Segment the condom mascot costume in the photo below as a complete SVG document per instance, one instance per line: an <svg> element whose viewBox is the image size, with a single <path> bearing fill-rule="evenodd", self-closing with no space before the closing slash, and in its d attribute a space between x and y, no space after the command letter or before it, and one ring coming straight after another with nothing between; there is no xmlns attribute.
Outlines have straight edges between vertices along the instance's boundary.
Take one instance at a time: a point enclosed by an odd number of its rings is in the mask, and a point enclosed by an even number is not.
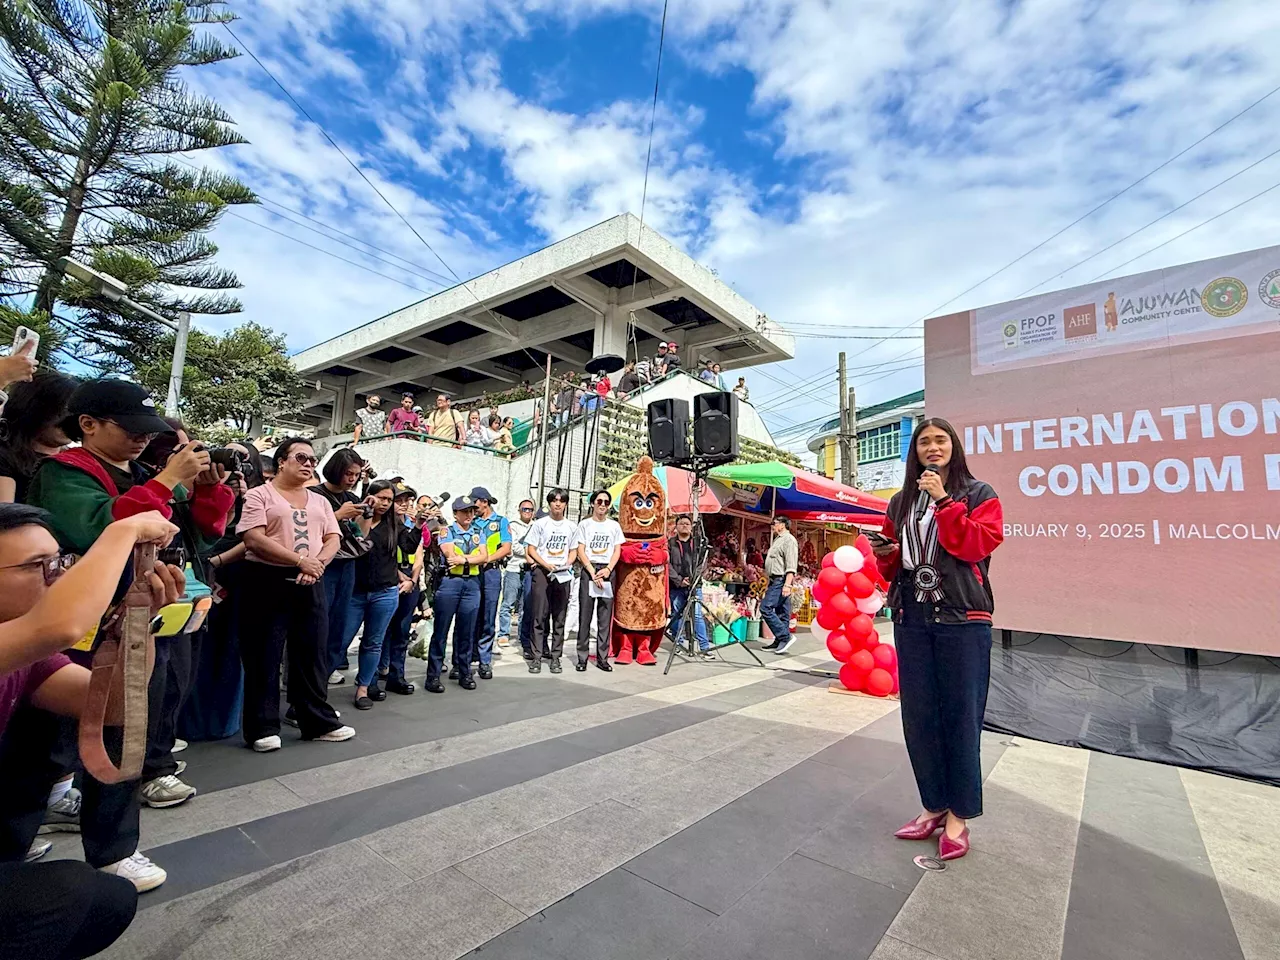
<svg viewBox="0 0 1280 960"><path fill-rule="evenodd" d="M647 456L640 459L636 472L627 481L619 501L619 522L625 537L614 577L615 600L613 609L612 648L615 664L656 665L655 654L668 623L669 598L668 590L665 492L653 472L653 460Z"/></svg>

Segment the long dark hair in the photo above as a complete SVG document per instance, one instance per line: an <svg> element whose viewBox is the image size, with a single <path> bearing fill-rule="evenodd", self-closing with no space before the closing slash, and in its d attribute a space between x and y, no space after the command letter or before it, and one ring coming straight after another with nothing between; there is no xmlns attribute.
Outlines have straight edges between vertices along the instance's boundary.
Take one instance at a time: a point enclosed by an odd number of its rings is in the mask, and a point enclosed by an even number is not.
<svg viewBox="0 0 1280 960"><path fill-rule="evenodd" d="M67 416L67 401L80 382L76 379L53 371L40 371L35 374L31 381L18 383L12 387L0 421L0 445L8 451L15 466L26 476L33 476L41 458L32 447L40 434L48 428L59 425Z"/></svg>
<svg viewBox="0 0 1280 960"><path fill-rule="evenodd" d="M916 448L920 434L927 428L933 427L942 430L950 437L952 448L952 456L947 468L946 492L953 497L963 493L969 483L974 479L969 470L962 442L955 429L946 419L936 418L924 418L915 428L912 434L906 462L903 486L896 510L891 518L896 528L901 529L908 513L916 502L917 484L924 470Z"/></svg>
<svg viewBox="0 0 1280 960"><path fill-rule="evenodd" d="M156 471L162 470L178 445L178 431L188 435L188 440L191 441L190 435L184 423L178 419L166 416L162 418L169 426L171 430L156 435L136 459Z"/></svg>

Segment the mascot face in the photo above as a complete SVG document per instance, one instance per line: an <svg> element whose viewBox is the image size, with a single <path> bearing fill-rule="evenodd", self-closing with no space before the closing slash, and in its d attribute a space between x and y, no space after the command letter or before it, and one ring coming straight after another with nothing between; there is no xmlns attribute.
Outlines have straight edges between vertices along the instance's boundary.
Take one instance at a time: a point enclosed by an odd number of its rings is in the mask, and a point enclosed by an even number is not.
<svg viewBox="0 0 1280 960"><path fill-rule="evenodd" d="M620 498L619 507L619 522L625 536L629 539L656 539L665 537L665 518L666 508L665 495L661 485L653 473L654 464L650 456L640 458L636 473L629 478Z"/></svg>

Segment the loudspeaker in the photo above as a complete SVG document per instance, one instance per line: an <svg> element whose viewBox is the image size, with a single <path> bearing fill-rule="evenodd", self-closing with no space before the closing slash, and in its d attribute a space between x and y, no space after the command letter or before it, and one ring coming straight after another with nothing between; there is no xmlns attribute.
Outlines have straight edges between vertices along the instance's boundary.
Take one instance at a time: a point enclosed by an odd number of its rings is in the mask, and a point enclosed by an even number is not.
<svg viewBox="0 0 1280 960"><path fill-rule="evenodd" d="M693 443L695 456L706 459L733 460L739 454L738 423L738 397L731 392L712 391L698 394L694 397L694 416Z"/></svg>
<svg viewBox="0 0 1280 960"><path fill-rule="evenodd" d="M650 402L646 408L648 427L649 452L656 464L669 464L687 461L690 456L688 437L689 415L689 404L684 399L669 398Z"/></svg>

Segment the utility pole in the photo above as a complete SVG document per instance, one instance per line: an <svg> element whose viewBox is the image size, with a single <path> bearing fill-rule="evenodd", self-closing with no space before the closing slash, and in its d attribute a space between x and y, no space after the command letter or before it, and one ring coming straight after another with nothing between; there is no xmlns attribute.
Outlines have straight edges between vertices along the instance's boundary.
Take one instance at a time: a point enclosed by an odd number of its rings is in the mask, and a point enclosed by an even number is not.
<svg viewBox="0 0 1280 960"><path fill-rule="evenodd" d="M847 386L846 367L846 354L842 351L839 355L838 371L839 419L839 428L837 437L840 465L840 481L848 486L852 484L852 461L850 449L850 412L848 406L849 390Z"/></svg>
<svg viewBox="0 0 1280 960"><path fill-rule="evenodd" d="M856 392L854 387L848 387L846 407L848 414L848 440L850 455L848 460L849 468L849 477L844 482L851 486L858 486L858 455Z"/></svg>

